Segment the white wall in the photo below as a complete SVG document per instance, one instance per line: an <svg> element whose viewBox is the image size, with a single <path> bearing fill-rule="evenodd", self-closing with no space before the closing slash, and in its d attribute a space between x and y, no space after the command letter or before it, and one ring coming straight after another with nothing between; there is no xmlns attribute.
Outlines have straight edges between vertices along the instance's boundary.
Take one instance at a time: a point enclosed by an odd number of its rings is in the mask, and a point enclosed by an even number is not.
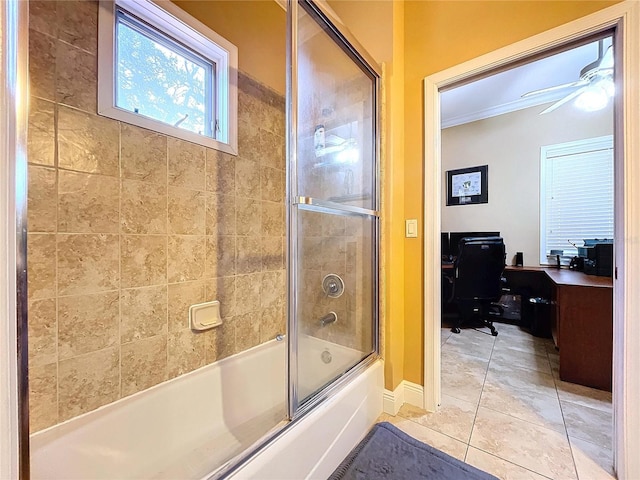
<svg viewBox="0 0 640 480"><path fill-rule="evenodd" d="M539 219L540 147L547 145L612 134L613 130L613 116L611 106L599 112L586 113L578 111L573 105L568 104L547 115L538 115L546 106L538 106L443 130L442 135L443 190L442 207L442 231L500 231L504 239L507 251L507 265L513 264L516 251L523 251L525 265L539 265ZM457 206L446 206L446 170L488 165L488 188L489 202L485 204Z"/></svg>

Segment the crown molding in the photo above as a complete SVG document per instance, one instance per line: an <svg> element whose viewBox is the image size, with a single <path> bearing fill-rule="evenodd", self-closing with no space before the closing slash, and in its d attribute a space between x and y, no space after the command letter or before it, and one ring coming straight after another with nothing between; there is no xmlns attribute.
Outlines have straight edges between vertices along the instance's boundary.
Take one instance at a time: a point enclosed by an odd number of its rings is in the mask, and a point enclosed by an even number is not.
<svg viewBox="0 0 640 480"><path fill-rule="evenodd" d="M539 94L532 97L527 97L485 109L458 116L445 119L443 118L441 122L441 128L444 129L494 117L520 110L546 104L557 101L573 91L570 87L565 90Z"/></svg>

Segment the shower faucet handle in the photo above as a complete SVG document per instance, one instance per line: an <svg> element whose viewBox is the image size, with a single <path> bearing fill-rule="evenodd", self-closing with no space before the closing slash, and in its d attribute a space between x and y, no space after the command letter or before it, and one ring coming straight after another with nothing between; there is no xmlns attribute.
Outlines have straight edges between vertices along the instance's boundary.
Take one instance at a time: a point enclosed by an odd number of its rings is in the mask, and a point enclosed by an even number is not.
<svg viewBox="0 0 640 480"><path fill-rule="evenodd" d="M323 279L322 284L322 288L325 294L329 297L333 298L337 298L341 296L344 291L344 282L341 277L336 274L327 274Z"/></svg>

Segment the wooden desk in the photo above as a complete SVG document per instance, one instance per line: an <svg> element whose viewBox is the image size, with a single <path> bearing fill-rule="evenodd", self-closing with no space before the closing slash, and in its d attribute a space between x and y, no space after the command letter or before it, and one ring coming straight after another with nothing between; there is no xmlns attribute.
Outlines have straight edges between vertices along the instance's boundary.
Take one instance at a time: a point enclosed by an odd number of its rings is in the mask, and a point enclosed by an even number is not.
<svg viewBox="0 0 640 480"><path fill-rule="evenodd" d="M584 273L573 270L545 268L543 270L556 285L564 285L590 287L601 288L613 288L613 282L611 277L607 277L592 275L588 275Z"/></svg>
<svg viewBox="0 0 640 480"><path fill-rule="evenodd" d="M613 309L613 285L612 278L595 276L569 270L545 269L546 273L553 285L552 298L556 306L552 310L551 326L555 344L559 348L560 362L560 379L566 381L600 389L611 391L612 377Z"/></svg>
<svg viewBox="0 0 640 480"><path fill-rule="evenodd" d="M612 371L613 316L613 278L588 275L574 270L540 267L506 267L505 274L510 286L520 289L528 289L531 296L539 296L551 299L553 303L550 313L551 329L554 342L559 351L560 361L560 379L566 381L604 390L611 391Z"/></svg>

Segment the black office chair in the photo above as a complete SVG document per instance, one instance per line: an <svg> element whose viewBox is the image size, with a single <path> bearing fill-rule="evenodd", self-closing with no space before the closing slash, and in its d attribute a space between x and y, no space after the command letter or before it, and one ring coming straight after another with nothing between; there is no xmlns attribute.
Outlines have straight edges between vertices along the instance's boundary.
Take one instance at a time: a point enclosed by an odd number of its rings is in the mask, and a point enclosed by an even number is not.
<svg viewBox="0 0 640 480"><path fill-rule="evenodd" d="M457 305L459 313L458 319L451 331L459 334L462 323L474 320L479 320L490 329L493 336L498 334L490 317L500 314L500 306L493 303L498 301L502 294L502 275L505 265L505 246L501 237L494 237L468 238L460 239L457 257L454 264L453 289L452 301Z"/></svg>

